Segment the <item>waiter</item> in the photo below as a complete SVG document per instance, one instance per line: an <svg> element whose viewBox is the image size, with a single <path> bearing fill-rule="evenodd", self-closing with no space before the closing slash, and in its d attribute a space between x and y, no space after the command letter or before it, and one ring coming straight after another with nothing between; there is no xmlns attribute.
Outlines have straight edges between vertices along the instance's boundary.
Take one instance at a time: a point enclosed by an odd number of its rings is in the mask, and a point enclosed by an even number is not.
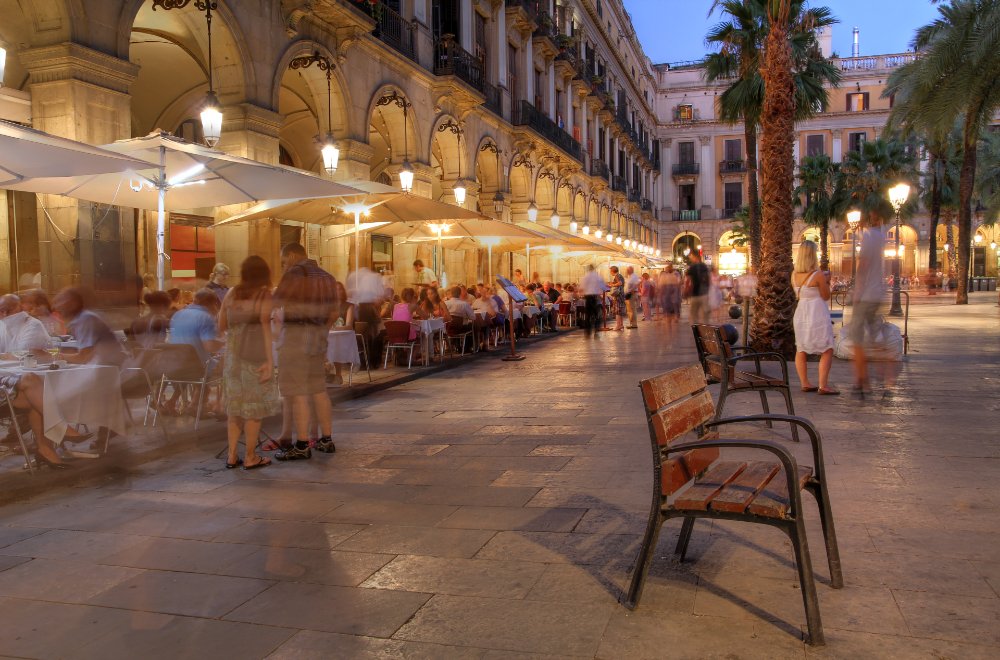
<svg viewBox="0 0 1000 660"><path fill-rule="evenodd" d="M585 299L586 326L586 330L588 337L597 331L598 319L598 298L609 289L597 272L592 264L587 266L587 272L581 280L579 288Z"/></svg>
<svg viewBox="0 0 1000 660"><path fill-rule="evenodd" d="M421 259L417 259L412 263L417 274L417 286L428 288L429 287L437 288L439 285L436 274L431 270L425 267Z"/></svg>

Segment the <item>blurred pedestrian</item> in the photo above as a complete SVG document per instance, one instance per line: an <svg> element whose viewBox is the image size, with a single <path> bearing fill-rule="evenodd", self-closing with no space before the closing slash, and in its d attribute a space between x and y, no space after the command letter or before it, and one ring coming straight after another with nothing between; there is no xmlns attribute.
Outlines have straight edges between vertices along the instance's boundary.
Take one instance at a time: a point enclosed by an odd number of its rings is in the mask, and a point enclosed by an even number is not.
<svg viewBox="0 0 1000 660"><path fill-rule="evenodd" d="M869 384L865 343L873 340L879 327L880 310L885 292L883 255L885 246L885 235L883 229L878 226L865 227L862 233L852 303L852 313L848 330L853 346L855 379L852 395L856 398L864 399L864 394L869 388Z"/></svg>
<svg viewBox="0 0 1000 660"><path fill-rule="evenodd" d="M792 279L798 301L793 320L796 348L795 365L803 392L817 392L822 395L836 395L840 392L829 386L828 379L832 362L834 341L830 311L827 302L831 296L827 273L820 271L816 244L808 239L800 243ZM807 365L808 355L820 355L818 387L812 385L809 379Z"/></svg>

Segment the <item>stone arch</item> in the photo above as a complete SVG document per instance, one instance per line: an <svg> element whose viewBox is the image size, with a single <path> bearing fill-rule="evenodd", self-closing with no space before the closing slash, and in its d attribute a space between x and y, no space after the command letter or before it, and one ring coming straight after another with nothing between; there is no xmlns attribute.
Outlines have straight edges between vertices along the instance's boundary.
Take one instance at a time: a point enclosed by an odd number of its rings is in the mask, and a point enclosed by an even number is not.
<svg viewBox="0 0 1000 660"><path fill-rule="evenodd" d="M509 172L508 178L512 201L517 202L527 202L531 201L531 196L534 191L535 175L532 168L524 166L513 167L513 165L516 155L510 157L506 164Z"/></svg>
<svg viewBox="0 0 1000 660"><path fill-rule="evenodd" d="M481 207L486 196L493 196L502 187L500 177L500 169L502 165L498 166L498 157L489 148L491 144L493 148L500 149L494 139L490 136L482 136L476 146L475 159L473 170L475 180L480 186Z"/></svg>
<svg viewBox="0 0 1000 660"><path fill-rule="evenodd" d="M674 237L672 244L672 253L675 260L686 261L687 254L683 252L686 249L692 252L699 249L702 245L702 241L699 235L689 231L685 231Z"/></svg>
<svg viewBox="0 0 1000 660"><path fill-rule="evenodd" d="M145 134L156 127L175 132L189 118L196 117L208 87L207 36L204 15L192 6L176 10L153 10L152 5L136 0L130 0L122 10L119 35L119 55L140 66L139 75L131 89L133 135ZM245 101L249 89L254 89L255 74L251 66L242 63L252 61L246 41L238 23L229 8L220 2L218 11L213 13L212 33L213 65L213 85L224 107Z"/></svg>
<svg viewBox="0 0 1000 660"><path fill-rule="evenodd" d="M442 181L451 181L469 176L471 161L469 157L467 140L464 134L464 128L456 117L447 113L442 113L436 118L431 127L425 151L430 154L432 167L436 165L440 170L440 177ZM462 133L457 135L448 125L457 124Z"/></svg>
<svg viewBox="0 0 1000 660"><path fill-rule="evenodd" d="M399 85L387 83L379 86L368 102L367 121L367 142L374 149L371 164L372 175L385 169L388 165L401 163L407 159L411 162L423 162L424 158L420 152L421 145L418 139L418 113L410 95ZM383 105L377 105L380 99L394 93L411 105L406 110L404 119L404 109L393 102Z"/></svg>
<svg viewBox="0 0 1000 660"><path fill-rule="evenodd" d="M276 109L280 107L281 90L287 76L292 73L300 74L315 102L314 106L319 128L325 134L328 122L336 139L343 139L352 135L349 110L351 106L350 88L334 53L325 46L312 40L304 39L291 43L279 57L271 85L271 107ZM316 53L327 58L333 65L331 79L331 121L327 121L327 104L326 73L315 64L305 68L292 71L289 67L292 60L298 57L308 56Z"/></svg>
<svg viewBox="0 0 1000 660"><path fill-rule="evenodd" d="M558 196L554 188L558 179L554 180L543 176L535 176L535 191L534 198L538 207L541 211L539 215L539 220L549 220L553 211L561 215L561 210L556 203Z"/></svg>
<svg viewBox="0 0 1000 660"><path fill-rule="evenodd" d="M6 47L5 86L15 89L23 89L28 82L28 71L22 66L18 51L22 46L31 47L48 46L66 42L87 43L87 35L82 32L89 24L81 0L49 0L45 2L21 2L17 0L0 0L0 15L3 19L0 23L0 46Z"/></svg>

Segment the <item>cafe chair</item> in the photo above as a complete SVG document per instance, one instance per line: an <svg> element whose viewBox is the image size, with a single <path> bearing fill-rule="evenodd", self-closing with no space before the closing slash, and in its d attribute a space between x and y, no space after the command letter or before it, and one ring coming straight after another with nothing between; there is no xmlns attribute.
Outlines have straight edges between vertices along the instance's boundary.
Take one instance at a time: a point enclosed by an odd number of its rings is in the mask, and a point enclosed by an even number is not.
<svg viewBox="0 0 1000 660"><path fill-rule="evenodd" d="M371 366L367 342L365 338L369 327L367 322L355 322L354 327L357 344L358 346L359 358L363 359L369 378L369 382L373 382L371 371ZM349 376L349 387L352 383L353 368Z"/></svg>
<svg viewBox="0 0 1000 660"><path fill-rule="evenodd" d="M571 302L567 301L563 301L559 303L558 312L558 316L560 324L570 327L574 324L574 316Z"/></svg>
<svg viewBox="0 0 1000 660"><path fill-rule="evenodd" d="M16 378L1 378L0 383L0 421L7 421L9 425L9 432L15 435L19 443L27 468L32 475L35 473L34 459L29 451L22 432L22 424L23 418L19 420L20 411L14 407L13 402L17 395L16 390Z"/></svg>
<svg viewBox="0 0 1000 660"><path fill-rule="evenodd" d="M413 352L416 345L416 340L409 338L411 327L411 323L404 321L398 321L388 320L384 322L386 331L385 359L383 368L387 368L389 359L395 350L408 351L408 369L412 367Z"/></svg>
<svg viewBox="0 0 1000 660"><path fill-rule="evenodd" d="M205 400L208 393L208 388L221 382L221 377L218 372L218 368L221 363L221 355L214 355L202 364L194 347L188 344L161 344L156 347L164 352L161 358L164 369L159 385L155 402L153 417L153 426L155 424L166 389L170 387L196 392L197 399L194 429L198 430Z"/></svg>
<svg viewBox="0 0 1000 660"><path fill-rule="evenodd" d="M155 425L155 409L153 405L158 390L154 384L162 377L162 350L138 347L133 352L131 357L121 369L121 391L125 404L125 409L130 425L137 426L129 402L135 400L144 400L143 426ZM160 428L165 440L170 440L165 425L161 424Z"/></svg>
<svg viewBox="0 0 1000 660"><path fill-rule="evenodd" d="M461 349L460 355L464 356L466 340L473 337L473 325L469 324L465 324L464 319L457 317L445 325L445 337L449 351L454 355L454 342L459 341Z"/></svg>

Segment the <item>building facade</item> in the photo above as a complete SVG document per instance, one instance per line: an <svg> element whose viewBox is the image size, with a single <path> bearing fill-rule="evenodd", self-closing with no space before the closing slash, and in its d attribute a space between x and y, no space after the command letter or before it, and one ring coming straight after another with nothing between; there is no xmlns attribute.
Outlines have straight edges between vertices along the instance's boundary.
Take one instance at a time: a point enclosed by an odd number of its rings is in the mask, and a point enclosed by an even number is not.
<svg viewBox="0 0 1000 660"><path fill-rule="evenodd" d="M701 246L719 264L738 268L741 260L728 243L729 215L746 201L742 129L715 120L720 86L705 84L697 66L653 65L643 52L621 0L217 0L0 0L0 47L7 52L0 96L0 117L97 145L161 129L195 141L203 139L199 114L211 81L224 109L219 149L258 160L322 172L320 138L331 133L341 152L334 180L377 180L397 186L404 162L413 164L414 193L454 203L456 182L465 182L467 207L506 221L523 222L536 215L538 223L636 241L672 255L679 245ZM155 270L155 217L149 212L0 190L0 289L9 290L39 283L50 291L75 282L90 285L109 300L133 300L139 276ZM297 239L339 278L347 274L354 243L341 229L275 221L215 228L215 222L241 208L221 208L171 214L167 238L173 281L194 284L219 260L235 268L247 254L260 254L276 268L279 246ZM822 151L837 160L859 140L877 137L890 109L879 93L888 73L912 55L837 59L846 79L832 94L831 111L799 125L798 155ZM447 250L438 255L432 244L406 245L375 233L361 241L360 263L395 273L399 285L411 282L410 263L418 257L451 274L452 281L484 280L487 272L504 272L513 264L555 279L573 279L572 264L556 255L527 264L522 256L488 265L486 250ZM927 263L926 218L917 217L902 235L915 271ZM843 269L844 227L834 225L834 264Z"/></svg>

